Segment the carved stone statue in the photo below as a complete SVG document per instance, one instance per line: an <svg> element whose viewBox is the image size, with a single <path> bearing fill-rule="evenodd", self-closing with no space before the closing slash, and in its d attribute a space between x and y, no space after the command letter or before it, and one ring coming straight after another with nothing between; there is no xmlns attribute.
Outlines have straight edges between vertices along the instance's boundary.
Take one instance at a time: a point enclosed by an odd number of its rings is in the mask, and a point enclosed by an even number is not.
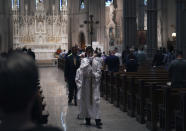
<svg viewBox="0 0 186 131"><path fill-rule="evenodd" d="M115 40L115 29L116 25L114 21L114 19L115 15L114 17L115 9L113 4L112 4L110 5L109 20L109 24L106 26L107 30L107 35L109 40L109 44L110 46L114 46Z"/></svg>
<svg viewBox="0 0 186 131"><path fill-rule="evenodd" d="M37 4L37 10L42 11L44 11L44 5L42 1L40 0L39 1Z"/></svg>

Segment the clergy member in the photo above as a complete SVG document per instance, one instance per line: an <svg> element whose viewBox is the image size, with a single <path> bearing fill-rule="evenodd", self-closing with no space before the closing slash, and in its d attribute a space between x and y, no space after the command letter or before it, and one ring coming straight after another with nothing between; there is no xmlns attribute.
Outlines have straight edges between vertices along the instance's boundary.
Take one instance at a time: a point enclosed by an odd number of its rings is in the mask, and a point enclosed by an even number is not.
<svg viewBox="0 0 186 131"><path fill-rule="evenodd" d="M83 59L82 59L80 67L77 71L76 76L76 82L78 89L79 91L80 89L80 114L86 121L86 125L91 125L91 119L95 119L96 124L97 128L101 128L102 122L101 124L100 113L100 85L101 75L102 61L103 61L101 57L96 57L98 56L93 57L93 51L92 47L88 46L86 50L87 57Z"/></svg>

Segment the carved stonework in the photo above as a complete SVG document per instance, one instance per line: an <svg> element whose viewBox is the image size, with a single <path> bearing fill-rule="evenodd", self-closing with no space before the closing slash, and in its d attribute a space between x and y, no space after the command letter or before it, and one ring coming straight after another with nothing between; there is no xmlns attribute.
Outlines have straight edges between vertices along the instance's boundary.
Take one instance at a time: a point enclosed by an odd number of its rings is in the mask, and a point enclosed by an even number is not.
<svg viewBox="0 0 186 131"><path fill-rule="evenodd" d="M116 25L114 19L115 21L115 9L113 4L112 3L109 7L109 17L108 15L109 22L106 26L107 37L109 41L109 46L112 47L115 45L115 41L116 31Z"/></svg>
<svg viewBox="0 0 186 131"><path fill-rule="evenodd" d="M55 8L59 8L59 6L57 5L53 6L52 12L53 11L52 15L47 15L47 11L43 8L45 7L43 2L39 2L38 4L34 15L28 15L29 13L27 10L27 4L25 7L26 11L25 13L26 15L19 14L19 11L15 10L13 10L13 17L14 43L14 48L20 48L24 47L31 48L36 52L44 50L47 54L46 50L49 52L53 51L55 52L60 46L61 48L62 49L68 49L68 31L67 33L68 19L67 8L63 7L63 8L58 14L55 10ZM42 58L37 58L40 59L44 59Z"/></svg>

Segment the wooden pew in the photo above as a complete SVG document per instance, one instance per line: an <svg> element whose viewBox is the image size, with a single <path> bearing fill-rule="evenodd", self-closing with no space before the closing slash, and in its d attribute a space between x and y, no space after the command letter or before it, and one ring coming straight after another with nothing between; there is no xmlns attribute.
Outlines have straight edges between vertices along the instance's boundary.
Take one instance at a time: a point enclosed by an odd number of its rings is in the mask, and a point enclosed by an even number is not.
<svg viewBox="0 0 186 131"><path fill-rule="evenodd" d="M146 108L147 119L146 123L148 128L153 131L159 130L160 131L171 131L174 127L175 121L174 112L178 109L180 98L179 96L180 92L185 91L186 89L180 88L181 89L172 88L168 88L165 86L158 89L152 88L151 96L151 100L147 102L147 110ZM158 123L159 121L159 125L158 127Z"/></svg>
<svg viewBox="0 0 186 131"><path fill-rule="evenodd" d="M44 101L44 97L42 93L43 91L41 89L40 82L38 79L38 83L37 81L36 85L38 89L38 92L33 106L32 113L32 121L36 124L40 125L47 124L48 120L49 113L46 111L45 112L46 103Z"/></svg>
<svg viewBox="0 0 186 131"><path fill-rule="evenodd" d="M147 101L144 101L148 98L150 98L150 88L154 86L152 85L160 86L165 85L167 81L167 79L149 79L143 80L145 79L139 79L138 82L139 84L136 95L135 98L136 96L136 110L135 114L137 121L143 124L144 122L145 124L145 102Z"/></svg>
<svg viewBox="0 0 186 131"><path fill-rule="evenodd" d="M111 84L110 81L111 77L110 79L111 76L109 72L106 72L106 80L105 78L106 82L105 80L106 84L105 89L105 99L108 100L109 99L110 89Z"/></svg>
<svg viewBox="0 0 186 131"><path fill-rule="evenodd" d="M128 85L128 81L126 79L126 75L122 74L120 74L120 78L119 76L121 83L119 89L120 93L119 94L119 106L122 111L126 112L127 110L127 93L128 87L127 89Z"/></svg>
<svg viewBox="0 0 186 131"><path fill-rule="evenodd" d="M119 77L118 79L117 75L112 75L112 73L103 71L105 72L102 73L104 74L103 77L104 77L102 87L101 86L102 97L103 95L105 99L110 101L110 102L115 104L117 107L119 104L120 109L124 111L127 111L126 106L127 101L126 97L127 95L127 91L128 81L126 80L126 76L134 76L132 75L139 76L144 76L155 75L156 77L156 72L147 72L143 73L129 72L123 72L117 73ZM167 76L167 72L158 73L161 74L163 76Z"/></svg>
<svg viewBox="0 0 186 131"><path fill-rule="evenodd" d="M115 80L114 91L113 95L114 105L117 107L119 107L120 93L121 82L120 75L118 72L116 75L115 73Z"/></svg>
<svg viewBox="0 0 186 131"><path fill-rule="evenodd" d="M121 110L126 112L127 110L127 94L129 83L129 81L127 81L127 76L131 76L135 75L137 76L152 75L148 73L144 74L139 74L139 73L137 74L133 72L130 73L126 72L128 73L124 72L126 73L120 73L119 82L120 80L119 87L120 85L119 89L119 93L120 91L119 96L119 106ZM164 74L167 78L167 73L162 73L163 76Z"/></svg>
<svg viewBox="0 0 186 131"><path fill-rule="evenodd" d="M114 76L114 82L115 80L113 87L113 104L117 107L119 107L120 93L121 81L120 77L120 73L115 73Z"/></svg>
<svg viewBox="0 0 186 131"><path fill-rule="evenodd" d="M175 122L175 111L179 109L179 101L181 101L180 96L180 92L186 91L186 89L182 88L165 88L163 92L163 104L159 105L159 112L160 130L169 131L170 131L174 128Z"/></svg>
<svg viewBox="0 0 186 131"><path fill-rule="evenodd" d="M136 83L136 80L141 79L143 79L147 81L148 79L152 81L156 81L157 82L163 80L161 79L165 79L166 82L168 80L165 75L165 77L163 76L150 76L152 75L148 76L144 75L145 76L132 76L128 77L130 84L128 88L127 95L127 111L129 116L134 117L135 115L135 111L136 99L136 95L138 88L137 90L138 86L138 83Z"/></svg>
<svg viewBox="0 0 186 131"><path fill-rule="evenodd" d="M146 100L145 111L147 119L146 120L146 127L152 131L157 131L158 115L158 105L162 103L163 101L163 91L162 86L158 86L154 85L151 87L150 88L150 98L147 98Z"/></svg>
<svg viewBox="0 0 186 131"><path fill-rule="evenodd" d="M168 115L164 115L174 111L175 110L179 108L175 106L176 107L172 110L168 110L171 108L164 108L168 105L167 102L168 98L171 99L176 98L177 102L178 100L178 92L172 92L172 90L168 93L166 95L165 91L166 92L164 88L165 85L168 80L168 74L166 71L162 70L157 70L159 71L134 72L131 73L127 72L114 73L104 72L103 87L101 88L101 92L103 92L103 96L117 107L119 106L121 110L131 112L129 113L132 117L136 115L137 122L138 121L142 123L146 122L148 128L154 131L158 129L166 129L166 131L171 128L172 121L174 120L175 124L176 130L185 130L185 113L184 109L186 109L185 106L180 107L179 109L179 113L176 113L175 117L175 121L172 116L171 117L171 121L168 120ZM158 122L160 122L160 126L158 126ZM182 103L182 105L186 105L184 104ZM169 97L167 98L168 95ZM158 106L161 105L163 106ZM157 108L160 107L162 108Z"/></svg>
<svg viewBox="0 0 186 131"><path fill-rule="evenodd" d="M109 72L108 76L109 75L108 87L108 91L107 89L108 93L108 101L113 104L113 93L115 82L114 78L115 80L114 73L113 72Z"/></svg>
<svg viewBox="0 0 186 131"><path fill-rule="evenodd" d="M175 130L178 131L186 131L186 92L181 92L180 95L180 105L178 111L176 111L175 116Z"/></svg>

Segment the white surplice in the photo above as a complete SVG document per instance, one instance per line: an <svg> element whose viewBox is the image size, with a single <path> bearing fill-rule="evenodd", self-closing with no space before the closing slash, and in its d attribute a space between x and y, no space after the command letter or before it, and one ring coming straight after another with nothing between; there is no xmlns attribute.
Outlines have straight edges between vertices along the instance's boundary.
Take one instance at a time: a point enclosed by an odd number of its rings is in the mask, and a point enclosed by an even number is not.
<svg viewBox="0 0 186 131"><path fill-rule="evenodd" d="M80 115L85 118L100 119L100 97L100 89L101 71L103 61L102 58L99 57L89 58L88 57L83 59L82 58L80 67L77 71L76 76L76 83L78 90L78 94L77 96L80 102Z"/></svg>

